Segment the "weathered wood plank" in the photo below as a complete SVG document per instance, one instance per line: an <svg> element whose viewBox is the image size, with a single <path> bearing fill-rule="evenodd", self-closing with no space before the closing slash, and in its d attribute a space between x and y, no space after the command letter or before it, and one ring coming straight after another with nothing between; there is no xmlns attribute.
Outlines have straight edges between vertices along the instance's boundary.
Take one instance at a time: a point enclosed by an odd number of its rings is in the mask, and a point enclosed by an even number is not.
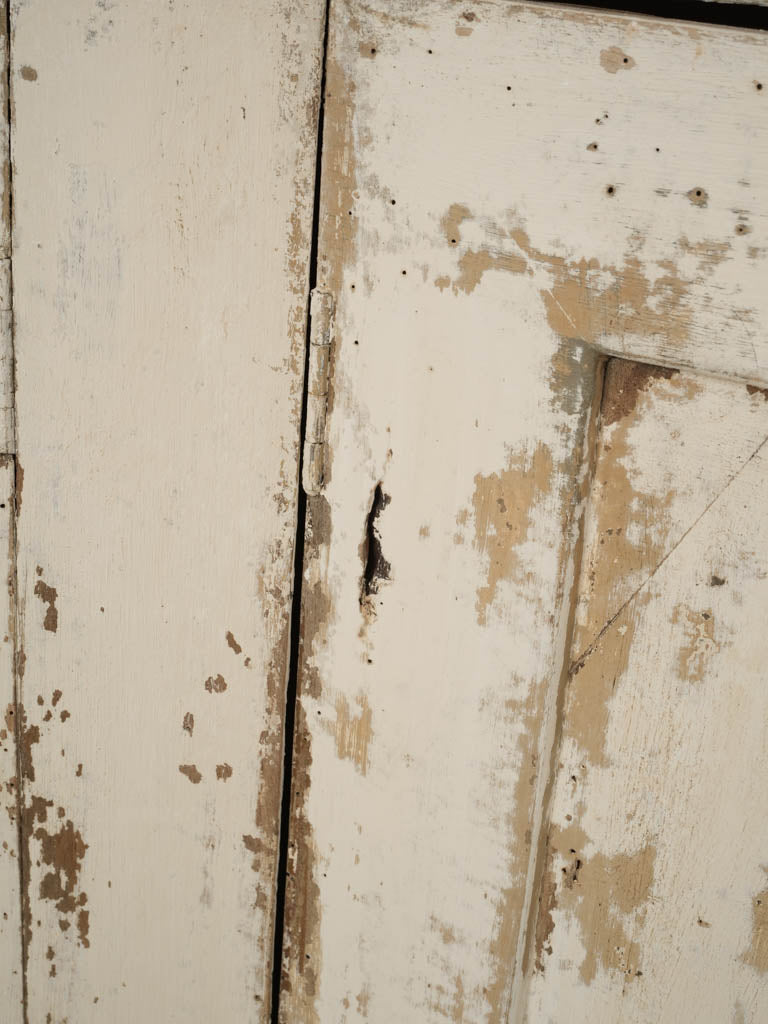
<svg viewBox="0 0 768 1024"><path fill-rule="evenodd" d="M590 471L590 423L601 352L764 383L768 377L766 257L768 121L761 78L767 42L756 34L529 4L372 4L334 0L331 9L322 181L318 285L336 301L323 488L309 504L282 1015L285 1023L365 1020L415 1022L520 1020L536 882L567 652L585 487Z"/></svg>
<svg viewBox="0 0 768 1024"><path fill-rule="evenodd" d="M14 263L19 446L25 481L17 536L25 729L29 749L24 782L28 869L24 903L30 1021L264 1021L268 1019L284 696L298 474L297 458L323 9L322 0L274 0L265 4L178 2L159 5L28 0L13 6Z"/></svg>
<svg viewBox="0 0 768 1024"><path fill-rule="evenodd" d="M615 364L608 370L593 499L589 503L579 605L535 943L535 964L526 1021L561 1021L564 1006L571 1021L761 1021L768 1016L766 882L768 799L765 782L768 693L765 686L768 528L765 513L768 496L768 396L757 390L682 374L666 378L635 364Z"/></svg>

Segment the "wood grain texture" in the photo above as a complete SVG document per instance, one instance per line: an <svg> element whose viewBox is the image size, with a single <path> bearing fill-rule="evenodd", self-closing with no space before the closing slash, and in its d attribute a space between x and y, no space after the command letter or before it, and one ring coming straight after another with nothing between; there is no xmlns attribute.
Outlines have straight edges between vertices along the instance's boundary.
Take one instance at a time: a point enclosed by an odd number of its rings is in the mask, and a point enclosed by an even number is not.
<svg viewBox="0 0 768 1024"><path fill-rule="evenodd" d="M765 572L768 428L768 400L764 392L683 374L629 379L615 363L607 375L593 498L589 503L576 625L535 946L535 966L525 1021L559 1022L566 1006L569 1020L598 1022L761 1021L768 1015L768 920L765 909L768 800L765 786L767 695L765 686L767 581Z"/></svg>
<svg viewBox="0 0 768 1024"><path fill-rule="evenodd" d="M768 116L761 78L767 42L757 34L530 4L376 3L332 2L323 149L318 286L335 298L323 490L309 500L282 1011L283 1023L521 1021L525 1014L556 753L571 634L602 357L611 353L668 366L764 385L768 376L766 254Z"/></svg>
<svg viewBox="0 0 768 1024"><path fill-rule="evenodd" d="M27 0L12 5L14 251L18 434L24 484L18 530L19 613L23 651L24 789L27 871L24 905L30 1021L264 1021L268 1019L285 683L296 509L299 429L323 11L322 2L214 3L186 0L160 5Z"/></svg>

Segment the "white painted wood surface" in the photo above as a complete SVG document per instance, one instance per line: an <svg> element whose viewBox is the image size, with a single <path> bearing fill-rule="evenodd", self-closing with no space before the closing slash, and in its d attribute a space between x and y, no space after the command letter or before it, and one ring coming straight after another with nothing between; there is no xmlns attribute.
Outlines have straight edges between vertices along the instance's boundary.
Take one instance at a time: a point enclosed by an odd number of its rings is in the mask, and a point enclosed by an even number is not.
<svg viewBox="0 0 768 1024"><path fill-rule="evenodd" d="M744 387L768 383L766 267L768 122L765 37L752 33L528 4L370 3L332 0L323 153L318 285L336 300L323 491L309 502L282 1011L283 1023L589 1020L680 1020L679 1002L661 1006L662 976L646 991L611 974L608 988L567 1000L578 981L576 912L551 934L574 964L552 960L553 995L534 978L535 931L570 651L587 491L594 469L601 352L737 379L738 432L704 474L700 494L716 494L729 453L745 459L761 414ZM720 958L710 984L725 985L717 1006L742 1004L742 1020L759 1020L766 989L758 967L733 963L739 941L748 939L750 905L759 870L754 836L739 849L743 874L719 910L733 915L716 940L686 952L680 968L689 986L694 956ZM706 752L718 747L715 707L700 746L678 752L678 773L653 791L705 828L702 782L689 809L685 796ZM590 806L590 865L634 850L632 829L608 839L595 823L602 806ZM663 852L668 887L684 874L688 829L678 820ZM696 385L698 417L728 401L726 384ZM642 935L655 963L671 958L674 939L662 931ZM767 652L759 632L744 656L755 678ZM697 849L702 883L715 883L714 851ZM693 480L680 490L679 522L697 505ZM673 662L688 624L679 616L664 657ZM592 784L613 799L624 786L609 772ZM637 522L640 570L655 555ZM757 717L751 750L765 752L764 724ZM695 707L718 689L715 678L688 700ZM755 606L744 618L764 616L765 598L754 581ZM684 693L665 740L671 743L686 709ZM738 787L741 760L717 800ZM724 629L736 629L736 610L726 604ZM680 579L667 598L682 601L687 581ZM700 472L693 454L682 465L690 478ZM669 900L658 914L670 921L676 904ZM660 604L654 628L674 612ZM652 782L639 768L632 785Z"/></svg>
<svg viewBox="0 0 768 1024"><path fill-rule="evenodd" d="M25 738L28 751L23 793L29 862L24 903L29 1022L260 1021L268 1020L284 697L297 491L299 427L323 12L320 0L274 0L258 4L181 1L159 4L23 1L12 8L15 333L19 453L25 476L17 531Z"/></svg>

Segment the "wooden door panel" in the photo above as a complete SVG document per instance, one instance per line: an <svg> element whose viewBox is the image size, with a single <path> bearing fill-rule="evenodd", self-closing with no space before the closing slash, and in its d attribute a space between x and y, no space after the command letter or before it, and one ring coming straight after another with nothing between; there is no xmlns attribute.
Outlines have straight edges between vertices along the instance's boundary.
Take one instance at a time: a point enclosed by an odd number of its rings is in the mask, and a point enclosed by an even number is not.
<svg viewBox="0 0 768 1024"><path fill-rule="evenodd" d="M23 783L25 825L24 956L30 1021L265 1021L269 1016L283 721L296 509L299 431L323 11L321 2L139 4L29 1L12 6L15 337L19 458L25 474L18 529L20 680L27 758Z"/></svg>
<svg viewBox="0 0 768 1024"><path fill-rule="evenodd" d="M762 1020L768 1011L764 912L768 803L764 784L768 711L765 682L766 534L768 395L751 387L681 374L667 377L639 365L611 361L606 378L594 483L588 508L577 617L542 880L530 996L524 1020L561 1021L563 1006L574 1021Z"/></svg>
<svg viewBox="0 0 768 1024"><path fill-rule="evenodd" d="M547 974L531 981L552 793L557 790L558 743L574 636L612 615L686 531L728 480L730 461L749 457L760 403L744 389L766 383L766 188L764 174L768 126L761 76L767 45L760 35L530 4L331 3L321 187L318 286L335 308L322 487L309 498L282 1008L283 1021L522 1021L528 996L549 1014ZM734 378L743 431L730 437L722 417L695 419L720 454L684 474L661 522L639 504L623 571L589 593L578 590L589 489L595 475L604 356L627 356L657 365L650 378L677 390L677 402L727 402L721 382L706 390L703 374ZM579 969L548 966L562 993ZM689 392L664 366L698 371ZM682 853L672 841L666 878L672 886ZM667 449L659 436L647 454L663 467ZM566 945L579 920L574 910L560 928ZM588 847L593 860L612 855L608 841Z"/></svg>

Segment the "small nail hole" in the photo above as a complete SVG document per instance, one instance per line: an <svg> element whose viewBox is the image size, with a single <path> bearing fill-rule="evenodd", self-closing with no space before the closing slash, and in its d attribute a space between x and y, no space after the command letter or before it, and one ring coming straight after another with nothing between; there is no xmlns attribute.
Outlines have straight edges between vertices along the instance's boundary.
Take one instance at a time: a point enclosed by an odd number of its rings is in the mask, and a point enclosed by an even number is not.
<svg viewBox="0 0 768 1024"><path fill-rule="evenodd" d="M607 185L606 191L608 195L613 195L615 192L615 188L613 185L609 185L608 187Z"/></svg>

